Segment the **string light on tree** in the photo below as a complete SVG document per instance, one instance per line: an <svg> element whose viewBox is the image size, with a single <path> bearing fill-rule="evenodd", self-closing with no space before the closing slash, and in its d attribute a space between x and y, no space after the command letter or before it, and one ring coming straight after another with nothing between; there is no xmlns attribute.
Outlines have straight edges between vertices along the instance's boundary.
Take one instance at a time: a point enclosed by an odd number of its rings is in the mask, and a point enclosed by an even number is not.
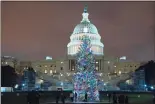
<svg viewBox="0 0 155 104"><path fill-rule="evenodd" d="M73 80L74 78L74 92L77 92L78 97L78 101L82 101L84 100L84 96L86 92L88 95L88 101L99 101L98 83L98 81L97 74L95 68L95 63L96 65L95 59L92 53L92 50L90 50L91 46L90 38L88 36L84 35L82 38L82 44L80 45L79 52L77 54L77 59L76 57L77 62L76 67L78 72L75 74Z"/></svg>

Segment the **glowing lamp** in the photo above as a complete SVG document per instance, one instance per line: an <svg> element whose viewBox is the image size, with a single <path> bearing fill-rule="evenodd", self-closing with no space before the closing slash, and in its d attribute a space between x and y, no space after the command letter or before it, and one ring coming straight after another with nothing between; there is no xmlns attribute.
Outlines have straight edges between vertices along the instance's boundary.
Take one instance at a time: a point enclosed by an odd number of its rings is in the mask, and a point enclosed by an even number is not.
<svg viewBox="0 0 155 104"><path fill-rule="evenodd" d="M46 60L52 60L52 57L48 56L46 56Z"/></svg>
<svg viewBox="0 0 155 104"><path fill-rule="evenodd" d="M19 85L17 84L16 83L15 88L18 88Z"/></svg>
<svg viewBox="0 0 155 104"><path fill-rule="evenodd" d="M154 89L153 85L152 87L151 85L151 89Z"/></svg>

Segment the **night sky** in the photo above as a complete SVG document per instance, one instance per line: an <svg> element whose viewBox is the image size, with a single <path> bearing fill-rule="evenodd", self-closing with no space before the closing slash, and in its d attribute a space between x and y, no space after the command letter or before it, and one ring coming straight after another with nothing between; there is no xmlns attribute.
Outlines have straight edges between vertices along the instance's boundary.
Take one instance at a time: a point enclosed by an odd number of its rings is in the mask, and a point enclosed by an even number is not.
<svg viewBox="0 0 155 104"><path fill-rule="evenodd" d="M84 5L87 4L88 6L89 18L93 24L97 27L100 35L105 46L104 51L105 55L112 56L121 56L125 55L129 59L140 61L149 60L153 59L154 55L154 46L155 14L155 2L51 2L30 2L2 2L1 17L2 15L2 55L7 55L16 57L20 60L40 60L48 56L52 56L54 59L57 58L66 56L67 52L67 45L70 40L70 36L73 31L74 27L81 22Z"/></svg>

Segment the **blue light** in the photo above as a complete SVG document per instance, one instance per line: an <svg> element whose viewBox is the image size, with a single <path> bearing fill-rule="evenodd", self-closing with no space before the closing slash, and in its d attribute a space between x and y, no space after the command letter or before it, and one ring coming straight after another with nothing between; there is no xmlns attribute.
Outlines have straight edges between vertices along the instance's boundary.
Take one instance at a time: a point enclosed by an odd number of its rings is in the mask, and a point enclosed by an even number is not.
<svg viewBox="0 0 155 104"><path fill-rule="evenodd" d="M152 87L151 85L151 89L154 89L153 85Z"/></svg>
<svg viewBox="0 0 155 104"><path fill-rule="evenodd" d="M63 86L63 82L61 82L61 86Z"/></svg>
<svg viewBox="0 0 155 104"><path fill-rule="evenodd" d="M143 85L146 87L148 85Z"/></svg>
<svg viewBox="0 0 155 104"><path fill-rule="evenodd" d="M22 86L25 86L25 84L22 84Z"/></svg>
<svg viewBox="0 0 155 104"><path fill-rule="evenodd" d="M5 87L1 87L1 92L6 92L6 88Z"/></svg>
<svg viewBox="0 0 155 104"><path fill-rule="evenodd" d="M16 83L15 88L18 88L18 84L17 85Z"/></svg>

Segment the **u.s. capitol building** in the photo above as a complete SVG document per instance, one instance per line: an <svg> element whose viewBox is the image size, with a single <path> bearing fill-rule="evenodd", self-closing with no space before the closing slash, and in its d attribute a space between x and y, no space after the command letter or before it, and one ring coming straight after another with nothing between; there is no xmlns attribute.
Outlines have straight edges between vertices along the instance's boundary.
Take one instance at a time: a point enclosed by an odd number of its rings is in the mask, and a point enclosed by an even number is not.
<svg viewBox="0 0 155 104"><path fill-rule="evenodd" d="M98 30L95 25L91 22L89 18L89 14L87 10L87 8L85 8L83 13L82 14L82 19L80 23L76 25L70 37L70 41L67 45L67 54L64 58L58 59L53 59L49 56L42 60L32 61L20 61L19 64L21 70L26 70L27 67L31 66L36 72L38 74L37 83L43 83L44 81L53 83L53 86L58 87L63 87L65 90L64 84L62 83L68 82L72 82L72 75L76 73L76 54L81 43L82 36L85 35L89 36L91 40L91 50L92 50L96 60L95 66L96 64L96 69L95 69L100 77L100 81L102 81L105 83L111 83L111 85L115 86L118 81L121 80L119 76L123 76L121 78L125 80L125 79L129 79L128 73L132 72L140 66L140 62L125 62L127 61L122 62L119 58L106 56L104 53L104 44L101 40L102 37L100 35ZM66 88L69 88L68 85Z"/></svg>

